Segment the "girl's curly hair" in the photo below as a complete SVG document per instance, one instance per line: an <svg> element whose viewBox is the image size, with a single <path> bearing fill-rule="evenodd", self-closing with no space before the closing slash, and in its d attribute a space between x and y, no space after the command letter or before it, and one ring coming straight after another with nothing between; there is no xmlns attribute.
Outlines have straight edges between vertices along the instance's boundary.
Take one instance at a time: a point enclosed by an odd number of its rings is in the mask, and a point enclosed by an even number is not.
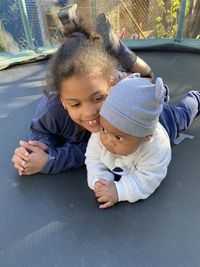
<svg viewBox="0 0 200 267"><path fill-rule="evenodd" d="M47 94L53 91L60 91L62 81L74 75L87 75L89 74L96 77L102 77L106 78L111 76L115 74L115 61L107 53L103 47L103 43L101 37L93 31L91 26L87 25L82 21L79 25L75 25L68 29L65 28L64 36L65 34L65 41L61 45L57 51L53 56L50 61L47 77L47 86L44 92Z"/></svg>

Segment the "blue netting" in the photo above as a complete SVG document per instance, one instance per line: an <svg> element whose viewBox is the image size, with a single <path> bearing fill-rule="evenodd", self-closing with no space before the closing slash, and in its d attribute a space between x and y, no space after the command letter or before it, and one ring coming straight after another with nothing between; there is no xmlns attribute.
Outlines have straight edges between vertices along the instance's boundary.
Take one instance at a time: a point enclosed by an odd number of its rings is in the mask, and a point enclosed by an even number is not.
<svg viewBox="0 0 200 267"><path fill-rule="evenodd" d="M27 46L27 42L25 36L25 34L21 17L19 8L18 1L14 0L1 0L0 5L0 12L1 22L6 32L9 36L9 37L13 39L19 47L20 48L26 48Z"/></svg>
<svg viewBox="0 0 200 267"><path fill-rule="evenodd" d="M2 24L6 33L7 34L15 41L15 45L17 45L20 50L28 48L27 42L26 38L23 24L20 12L19 4L17 0L1 0L0 5L0 15ZM32 36L35 46L39 47L44 45L43 42L41 34L40 26L37 9L36 2L35 0L26 0L26 5L28 16L31 32Z"/></svg>
<svg viewBox="0 0 200 267"><path fill-rule="evenodd" d="M34 44L36 47L40 47L44 45L42 38L41 29L39 20L38 11L35 0L26 0L26 7L27 9L29 22L32 35L33 41L34 39Z"/></svg>
<svg viewBox="0 0 200 267"><path fill-rule="evenodd" d="M126 29L125 39L137 38L126 43L134 50L141 49L179 50L180 49L200 52L200 0L195 1L187 0L179 0L175 1L171 0L109 0L111 1L103 0L99 1L95 0L87 0L89 1L78 0L0 0L0 66L3 61L3 66L11 64L8 62L23 61L27 59L36 58L51 53L53 48L60 44L62 40L62 26L57 15L58 11L65 5L71 3L76 3L83 17L94 21L99 13L104 12L108 18L116 34L119 36L123 27L127 28Z"/></svg>

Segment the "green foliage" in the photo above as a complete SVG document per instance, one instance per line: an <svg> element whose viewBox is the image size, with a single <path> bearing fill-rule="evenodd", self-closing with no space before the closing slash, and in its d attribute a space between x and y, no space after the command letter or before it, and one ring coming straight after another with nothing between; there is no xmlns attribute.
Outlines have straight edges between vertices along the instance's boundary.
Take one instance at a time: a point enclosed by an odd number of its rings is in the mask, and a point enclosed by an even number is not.
<svg viewBox="0 0 200 267"><path fill-rule="evenodd" d="M7 46L5 40L5 33L3 25L1 19L0 22L0 51L6 51L7 50Z"/></svg>
<svg viewBox="0 0 200 267"><path fill-rule="evenodd" d="M176 34L178 23L178 16L180 8L180 0L170 0L166 1L161 0L157 0L157 4L160 8L162 12L162 16L158 16L156 19L157 24L156 27L156 37L159 38L173 38L177 35Z"/></svg>
<svg viewBox="0 0 200 267"><path fill-rule="evenodd" d="M19 50L18 44L14 41L13 37L6 31L3 25L3 20L1 17L0 22L0 51L8 52L12 51L13 52L18 52Z"/></svg>

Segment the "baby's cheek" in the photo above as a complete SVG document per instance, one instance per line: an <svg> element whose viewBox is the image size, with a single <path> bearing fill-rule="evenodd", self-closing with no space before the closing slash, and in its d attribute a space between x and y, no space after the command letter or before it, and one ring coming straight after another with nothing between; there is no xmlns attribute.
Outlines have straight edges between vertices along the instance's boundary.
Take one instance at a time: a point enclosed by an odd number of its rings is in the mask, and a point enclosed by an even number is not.
<svg viewBox="0 0 200 267"><path fill-rule="evenodd" d="M99 137L102 144L103 144L104 140L104 138L101 130L100 129Z"/></svg>

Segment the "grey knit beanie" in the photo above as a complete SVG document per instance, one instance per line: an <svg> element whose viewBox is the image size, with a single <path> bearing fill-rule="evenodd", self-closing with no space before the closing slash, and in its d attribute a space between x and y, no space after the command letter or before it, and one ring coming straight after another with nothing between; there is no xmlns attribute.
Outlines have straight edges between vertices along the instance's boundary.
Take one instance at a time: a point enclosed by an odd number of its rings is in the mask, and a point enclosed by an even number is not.
<svg viewBox="0 0 200 267"><path fill-rule="evenodd" d="M108 121L115 127L123 132L133 136L140 137L144 137L153 133L156 127L160 113L162 112L166 91L161 78L157 78L155 84L153 84L147 79L141 78L135 75L131 75L121 81L112 88L110 93L104 102L101 109L100 114L103 117Z"/></svg>

